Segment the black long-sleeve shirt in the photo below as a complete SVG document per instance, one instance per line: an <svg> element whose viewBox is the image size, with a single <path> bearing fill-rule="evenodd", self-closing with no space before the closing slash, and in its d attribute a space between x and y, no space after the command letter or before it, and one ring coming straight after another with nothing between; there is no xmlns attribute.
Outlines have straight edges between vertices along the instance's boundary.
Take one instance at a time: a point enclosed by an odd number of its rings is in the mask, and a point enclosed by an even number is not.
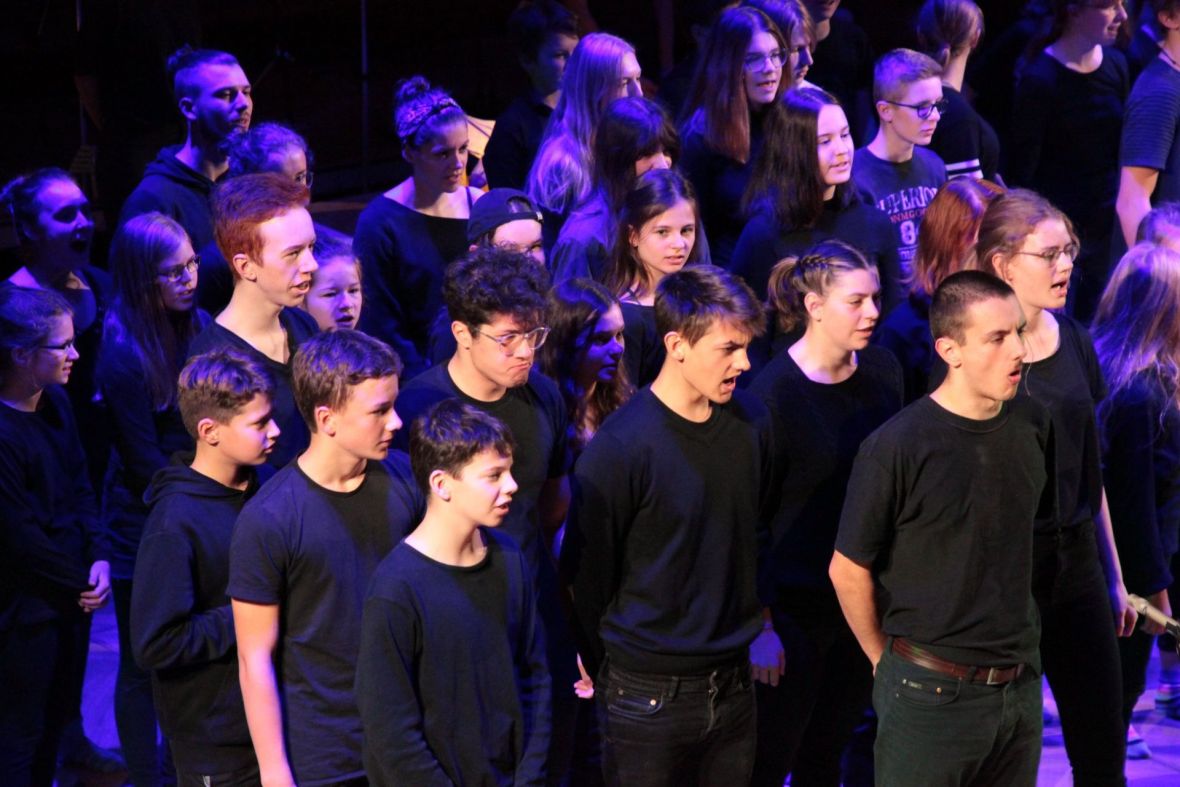
<svg viewBox="0 0 1180 787"><path fill-rule="evenodd" d="M401 542L378 567L370 584L362 620L356 694L365 731L364 757L367 777L373 785L543 785L549 737L550 685L530 566L510 537L482 527L487 553L476 566L462 567L439 563Z"/></svg>
<svg viewBox="0 0 1180 787"><path fill-rule="evenodd" d="M63 614L77 613L77 595L89 589L89 569L94 561L109 559L109 546L99 524L95 498L90 483L74 416L64 390L56 385L43 390L37 408L29 413L0 404L0 509L3 513L3 525L0 529L0 631L55 619Z"/></svg>
<svg viewBox="0 0 1180 787"><path fill-rule="evenodd" d="M757 399L739 390L727 405L715 405L706 423L690 422L668 409L649 389L644 389L608 418L578 460L574 475L574 496L561 560L573 587L575 622L583 661L593 675L607 655L621 669L644 673L680 675L705 673L739 656L759 632L761 606L756 590L756 533L764 519L772 471L772 429L769 412Z"/></svg>

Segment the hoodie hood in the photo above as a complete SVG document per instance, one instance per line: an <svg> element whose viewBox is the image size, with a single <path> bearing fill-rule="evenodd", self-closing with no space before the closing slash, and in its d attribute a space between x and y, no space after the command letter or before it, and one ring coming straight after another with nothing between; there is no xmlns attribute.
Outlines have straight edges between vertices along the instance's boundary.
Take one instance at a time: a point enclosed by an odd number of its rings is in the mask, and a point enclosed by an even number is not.
<svg viewBox="0 0 1180 787"><path fill-rule="evenodd" d="M258 486L256 474L252 471L249 485L246 490L239 490L227 487L218 482L191 469L190 465L194 457L192 451L175 454L172 463L156 472L144 496L145 503L151 507L171 495L182 494L192 497L229 501L238 498L251 496Z"/></svg>
<svg viewBox="0 0 1180 787"><path fill-rule="evenodd" d="M164 147L158 154L155 160L148 164L144 171L145 179L151 176L161 177L195 191L203 192L206 196L211 193L215 182L183 163L176 156L180 149L180 145Z"/></svg>

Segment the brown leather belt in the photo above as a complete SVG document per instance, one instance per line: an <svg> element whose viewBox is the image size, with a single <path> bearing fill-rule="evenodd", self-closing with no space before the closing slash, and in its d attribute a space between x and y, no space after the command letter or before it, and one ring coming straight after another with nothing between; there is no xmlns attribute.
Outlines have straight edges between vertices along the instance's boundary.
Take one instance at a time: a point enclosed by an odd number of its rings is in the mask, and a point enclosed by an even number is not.
<svg viewBox="0 0 1180 787"><path fill-rule="evenodd" d="M893 638L891 648L891 652L903 660L944 675L973 682L983 683L987 685L1003 685L1016 679L1022 674L1025 668L1024 664L1003 668L964 665L943 659L911 643L903 638Z"/></svg>

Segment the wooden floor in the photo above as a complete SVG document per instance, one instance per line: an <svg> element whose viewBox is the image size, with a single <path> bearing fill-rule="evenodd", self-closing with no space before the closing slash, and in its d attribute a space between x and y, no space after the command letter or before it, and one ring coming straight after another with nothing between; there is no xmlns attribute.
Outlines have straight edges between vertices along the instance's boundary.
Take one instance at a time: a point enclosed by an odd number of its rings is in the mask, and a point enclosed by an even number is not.
<svg viewBox="0 0 1180 787"><path fill-rule="evenodd" d="M113 694L118 655L114 613L109 605L96 615L93 628L83 711L86 730L91 739L102 746L117 748L119 744L114 721ZM1156 683L1158 659L1153 659L1149 676L1149 690L1139 702L1134 725L1146 741L1153 755L1151 759L1128 761L1126 769L1129 784L1133 787L1177 787L1180 783L1180 722L1166 719L1162 712L1154 709L1152 688ZM1050 722L1046 727L1043 753L1038 782L1038 787L1067 787L1072 784L1059 726ZM87 787L114 787L110 781L83 780ZM1055 708L1051 695L1046 688L1046 707L1052 712Z"/></svg>

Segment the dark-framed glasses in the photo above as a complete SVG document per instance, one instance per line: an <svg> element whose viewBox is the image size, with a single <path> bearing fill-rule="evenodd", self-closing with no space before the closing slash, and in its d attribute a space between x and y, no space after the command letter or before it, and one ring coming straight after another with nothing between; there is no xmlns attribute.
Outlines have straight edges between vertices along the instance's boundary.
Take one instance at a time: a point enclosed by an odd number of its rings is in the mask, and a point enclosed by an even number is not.
<svg viewBox="0 0 1180 787"><path fill-rule="evenodd" d="M788 55L787 51L780 48L765 53L755 52L747 53L743 58L743 64L745 69L752 72L759 70L768 59L773 67L780 68L786 62Z"/></svg>
<svg viewBox="0 0 1180 787"><path fill-rule="evenodd" d="M71 337L70 339L62 343L54 345L38 345L38 349L50 350L60 352L68 352L76 347L76 337Z"/></svg>
<svg viewBox="0 0 1180 787"><path fill-rule="evenodd" d="M196 273L200 265L200 256L195 254L189 260L184 263L172 266L159 272L158 276L164 279L171 284L176 284L182 281L186 273L190 276Z"/></svg>
<svg viewBox="0 0 1180 787"><path fill-rule="evenodd" d="M296 175L294 179L296 183L300 183L308 188L312 187L314 176L314 172L310 170L306 170Z"/></svg>
<svg viewBox="0 0 1180 787"><path fill-rule="evenodd" d="M914 110L919 119L925 120L930 117L932 111L937 110L941 118L949 106L949 102L945 97L936 102L930 102L919 104L908 104L900 102L885 100L887 103Z"/></svg>
<svg viewBox="0 0 1180 787"><path fill-rule="evenodd" d="M1054 266L1063 255L1071 262L1075 261L1080 251L1078 245L1071 243L1059 248L1055 247L1039 251L1017 251L1013 254L1028 256L1038 258L1047 266Z"/></svg>
<svg viewBox="0 0 1180 787"><path fill-rule="evenodd" d="M513 356L524 342L532 351L542 347L551 329L546 326L540 326L527 332L516 332L495 336L483 332L478 329L474 329L475 333L479 334L495 342L506 356Z"/></svg>

